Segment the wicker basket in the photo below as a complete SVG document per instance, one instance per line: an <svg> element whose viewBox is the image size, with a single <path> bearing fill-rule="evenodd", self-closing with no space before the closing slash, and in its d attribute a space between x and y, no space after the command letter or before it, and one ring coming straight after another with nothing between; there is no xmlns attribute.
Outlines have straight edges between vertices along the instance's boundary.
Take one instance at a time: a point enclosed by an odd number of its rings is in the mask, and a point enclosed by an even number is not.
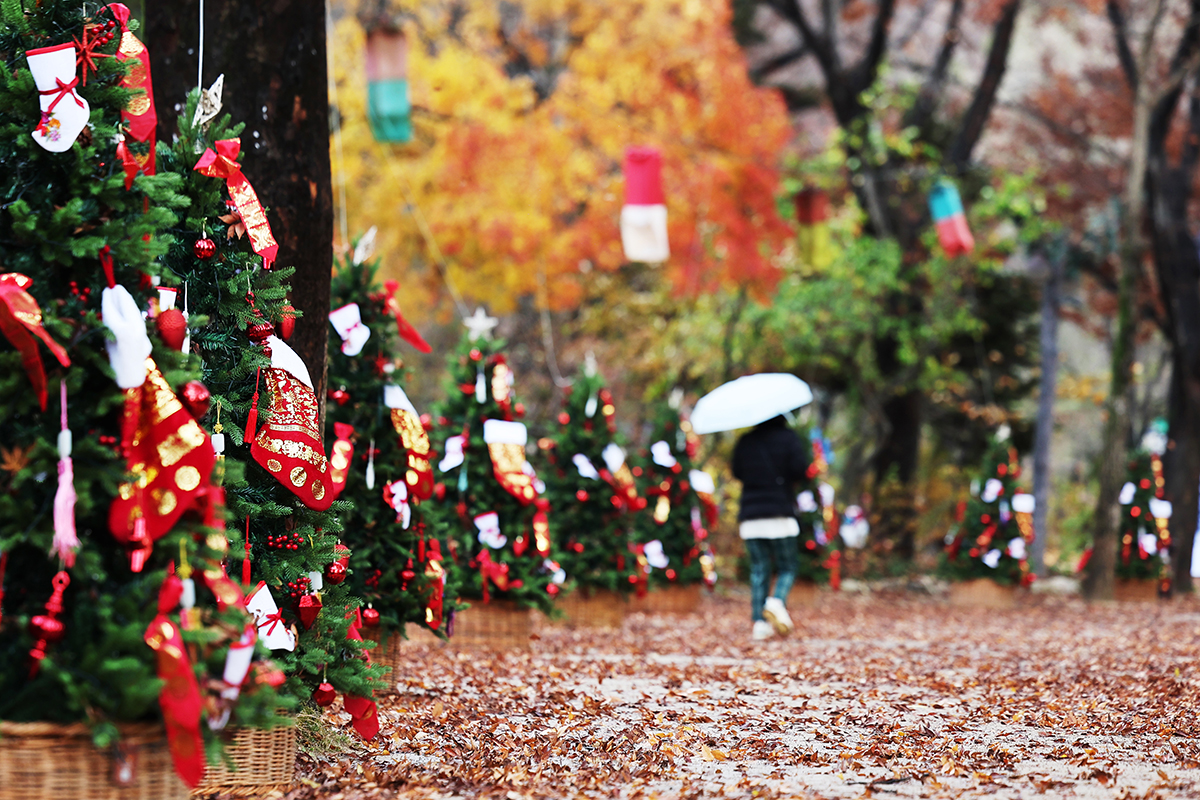
<svg viewBox="0 0 1200 800"><path fill-rule="evenodd" d="M652 590L642 597L633 599L631 610L654 614L689 614L697 611L702 601L702 589L699 583L687 585L672 585Z"/></svg>
<svg viewBox="0 0 1200 800"><path fill-rule="evenodd" d="M1155 579L1116 579L1114 586L1114 599L1123 602L1152 602L1159 599L1159 581Z"/></svg>
<svg viewBox="0 0 1200 800"><path fill-rule="evenodd" d="M551 624L580 628L619 629L623 624L630 602L625 596L610 590L582 587L571 592L557 601L556 606L563 614L562 618L551 620Z"/></svg>
<svg viewBox="0 0 1200 800"><path fill-rule="evenodd" d="M230 729L233 737L224 744L233 766L232 770L225 762L210 763L201 783L192 794L211 794L217 791L227 794L258 797L275 789L285 790L293 783L297 750L295 726L289 724L267 729L238 727Z"/></svg>
<svg viewBox="0 0 1200 800"><path fill-rule="evenodd" d="M457 612L454 619L454 632L449 642L451 646L468 648L529 649L533 630L533 619L530 610L509 600L493 600L488 603L473 600L471 607Z"/></svg>
<svg viewBox="0 0 1200 800"><path fill-rule="evenodd" d="M1012 608L1018 604L1018 589L1014 586L1002 586L987 578L978 578L973 580L952 583L950 586L949 601L952 606L1001 609Z"/></svg>
<svg viewBox="0 0 1200 800"><path fill-rule="evenodd" d="M115 751L100 751L93 745L91 731L83 724L24 723L0 722L0 800L29 800L33 798L52 798L56 800L187 800L190 792L175 773L162 724L132 724L120 726L121 746L134 756L130 785L114 785Z"/></svg>

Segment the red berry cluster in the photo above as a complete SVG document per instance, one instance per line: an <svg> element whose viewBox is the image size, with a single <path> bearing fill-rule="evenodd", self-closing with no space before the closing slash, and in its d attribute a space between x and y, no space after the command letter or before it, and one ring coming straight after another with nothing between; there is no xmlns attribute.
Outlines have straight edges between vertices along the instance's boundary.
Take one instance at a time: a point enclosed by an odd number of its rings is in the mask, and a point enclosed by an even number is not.
<svg viewBox="0 0 1200 800"><path fill-rule="evenodd" d="M268 535L267 540L268 546L275 549L298 550L300 545L305 543L305 540L301 533L295 531L276 536Z"/></svg>
<svg viewBox="0 0 1200 800"><path fill-rule="evenodd" d="M287 582L286 586L292 599L297 599L302 596L309 594L311 591L311 579L307 577L301 577L294 581Z"/></svg>
<svg viewBox="0 0 1200 800"><path fill-rule="evenodd" d="M374 589L378 588L379 581L382 576L382 570L376 569L371 571L367 578L365 580L365 585L369 588Z"/></svg>

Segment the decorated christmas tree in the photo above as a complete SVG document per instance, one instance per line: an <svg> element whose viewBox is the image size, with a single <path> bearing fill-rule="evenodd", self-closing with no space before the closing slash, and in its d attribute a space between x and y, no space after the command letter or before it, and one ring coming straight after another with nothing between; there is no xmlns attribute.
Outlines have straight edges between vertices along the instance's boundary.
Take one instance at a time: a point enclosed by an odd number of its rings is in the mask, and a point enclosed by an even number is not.
<svg viewBox="0 0 1200 800"><path fill-rule="evenodd" d="M524 607L550 611L562 577L551 550L547 499L540 494L544 488L526 459L527 430L520 419L525 410L513 391L513 373L503 352L503 343L489 337L495 321L479 310L467 321L468 331L448 360L446 397L436 410L432 448L441 456L436 468L435 502L426 505L428 523L448 536L452 568L462 597L472 601L511 600Z"/></svg>
<svg viewBox="0 0 1200 800"><path fill-rule="evenodd" d="M1128 465L1127 481L1122 488L1119 499L1122 506L1120 534L1120 547L1116 568L1117 578L1137 580L1157 580L1162 582L1161 591L1165 593L1170 591L1170 574L1166 560L1171 543L1168 526L1172 510L1171 503L1163 499L1165 482L1161 457L1166 450L1166 422L1159 420L1143 439L1141 447L1133 453Z"/></svg>
<svg viewBox="0 0 1200 800"><path fill-rule="evenodd" d="M1033 540L1032 514L1034 509L1033 496L1018 492L1017 483L1021 471L1016 448L1010 444L1006 425L997 434L985 457L980 475L972 484L970 498L962 508L956 529L947 534L947 542L939 568L940 574L951 580L968 580L988 578L1002 585L1029 585L1035 579L1026 561L1027 547Z"/></svg>
<svg viewBox="0 0 1200 800"><path fill-rule="evenodd" d="M716 581L715 561L708 539L708 530L717 524L718 512L714 497L715 484L708 474L695 468L692 461L698 449L699 441L690 424L680 413L681 394L677 391L668 403L658 406L653 420L649 447L641 452L631 471L637 480L638 494L649 503L643 513L637 514L634 533L635 543L646 562L642 566L648 585L686 585L703 582L711 587Z"/></svg>
<svg viewBox="0 0 1200 800"><path fill-rule="evenodd" d="M334 461L343 453L349 472L341 498L352 502L352 509L343 515L343 540L351 549L349 587L369 605L363 612L368 632L376 625L403 633L406 622L421 625L444 635L448 609L453 609L453 586L446 585L445 544L425 519L425 504L432 496L434 477L427 431L429 415L419 415L402 388L408 373L400 356L403 342L425 353L431 348L402 316L397 298L398 285L392 281L380 285L376 275L378 263L368 261L372 232L339 264L333 280L331 320L340 335L330 338L329 365L330 401L327 414L335 432Z"/></svg>
<svg viewBox="0 0 1200 800"><path fill-rule="evenodd" d="M179 350L180 321L166 306L180 277L161 262L178 235L177 222L189 203L178 175L156 170L148 56L125 5L47 0L36 4L0 4L0 49L7 63L0 75L0 189L4 199L0 222L0 376L0 718L8 722L88 722L100 747L118 740L120 723L158 720L165 726L177 773L194 787L206 770L205 743L227 723L270 726L276 717L280 671L255 656L253 623L242 606L242 592L225 574L224 493L213 477L213 445L200 424L211 402L197 354Z"/></svg>
<svg viewBox="0 0 1200 800"><path fill-rule="evenodd" d="M543 471L552 510L551 535L561 554L559 562L569 580L568 588L589 594L596 589L628 593L641 581L636 555L630 548L634 514L647 506L645 500L637 495L633 476L617 433L612 393L606 387L591 358L573 385L565 390L563 409L557 416L558 427L553 436L538 441L548 467Z"/></svg>
<svg viewBox="0 0 1200 800"><path fill-rule="evenodd" d="M829 583L835 590L840 586L841 542L838 536L838 516L835 509L833 488L825 480L828 474L827 443L818 427L799 431L802 439L811 443L812 453L808 469L799 487L797 498L797 516L800 526L796 579L818 583Z"/></svg>
<svg viewBox="0 0 1200 800"><path fill-rule="evenodd" d="M200 356L213 407L205 422L213 434L227 499L233 553L260 635L288 675L287 691L326 706L341 692L356 729L369 739L379 727L371 694L373 676L383 671L369 666L358 631L358 604L345 582L349 552L338 540L339 516L351 511L351 503L334 500L345 484L347 470L326 458L318 416L318 405L308 367L285 342L298 320L287 299L288 281L295 269L272 264L279 253L262 206L239 166L239 125L230 128L229 117L208 106L197 112L198 92L192 92L180 117L180 130L174 144L162 154L162 169L179 177L191 205L166 260L182 281L190 337L184 346ZM327 324L321 319L298 324Z"/></svg>

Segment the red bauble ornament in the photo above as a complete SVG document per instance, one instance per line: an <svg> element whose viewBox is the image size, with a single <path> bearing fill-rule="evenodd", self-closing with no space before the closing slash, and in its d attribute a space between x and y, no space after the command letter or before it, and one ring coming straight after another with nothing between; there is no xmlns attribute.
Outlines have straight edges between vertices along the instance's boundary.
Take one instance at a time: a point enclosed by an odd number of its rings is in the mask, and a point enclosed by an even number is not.
<svg viewBox="0 0 1200 800"><path fill-rule="evenodd" d="M446 492L445 483L439 482L434 485L434 496L439 502L444 501Z"/></svg>
<svg viewBox="0 0 1200 800"><path fill-rule="evenodd" d="M205 385L199 381L193 380L184 385L179 397L190 414L197 420L203 419L209 411L211 403L211 394Z"/></svg>
<svg viewBox="0 0 1200 800"><path fill-rule="evenodd" d="M208 260L216 253L217 247L216 243L205 235L193 244L193 253L196 258L202 260Z"/></svg>
<svg viewBox="0 0 1200 800"><path fill-rule="evenodd" d="M415 577L415 572L410 569L406 569L402 571L401 576L405 582L413 580Z"/></svg>
<svg viewBox="0 0 1200 800"><path fill-rule="evenodd" d="M472 349L469 354L470 359L473 361L480 361L482 357L481 352L477 349Z"/></svg>
<svg viewBox="0 0 1200 800"><path fill-rule="evenodd" d="M570 420L569 414L565 412L560 412L557 417L559 424L563 425L567 425Z"/></svg>
<svg viewBox="0 0 1200 800"><path fill-rule="evenodd" d="M296 309L289 303L280 310L282 315L277 327L279 337L285 341L290 339L295 329L296 315Z"/></svg>
<svg viewBox="0 0 1200 800"><path fill-rule="evenodd" d="M327 566L324 572L324 576L326 580L333 584L340 584L345 580L347 572L346 567L339 562L333 562Z"/></svg>
<svg viewBox="0 0 1200 800"><path fill-rule="evenodd" d="M161 312L155 318L156 326L163 341L171 348L180 351L187 334L186 320L179 309L172 308Z"/></svg>
<svg viewBox="0 0 1200 800"><path fill-rule="evenodd" d="M333 686L327 682L323 682L312 692L312 699L318 706L325 707L330 705L336 698L337 693Z"/></svg>
<svg viewBox="0 0 1200 800"><path fill-rule="evenodd" d="M333 400L340 406L344 406L350 399L350 395L343 387L338 389L329 391L328 394L329 399Z"/></svg>
<svg viewBox="0 0 1200 800"><path fill-rule="evenodd" d="M306 629L310 629L317 619L323 607L322 601L318 598L312 595L305 595L299 599L299 616L302 623Z"/></svg>
<svg viewBox="0 0 1200 800"><path fill-rule="evenodd" d="M556 584L552 583L547 586L546 592L552 597L557 596L561 588Z"/></svg>
<svg viewBox="0 0 1200 800"><path fill-rule="evenodd" d="M30 635L37 639L42 639L49 643L55 643L61 640L65 634L65 626L63 622L50 615L36 615L30 619L29 626Z"/></svg>
<svg viewBox="0 0 1200 800"><path fill-rule="evenodd" d="M581 489L576 491L575 495L578 501L582 502L586 502L590 496L586 490Z"/></svg>
<svg viewBox="0 0 1200 800"><path fill-rule="evenodd" d="M519 402L515 404L514 409L515 414L519 417L524 417L525 413L525 407L523 403Z"/></svg>
<svg viewBox="0 0 1200 800"><path fill-rule="evenodd" d="M369 607L361 611L364 626L373 627L380 625L380 615L378 611L370 607Z"/></svg>

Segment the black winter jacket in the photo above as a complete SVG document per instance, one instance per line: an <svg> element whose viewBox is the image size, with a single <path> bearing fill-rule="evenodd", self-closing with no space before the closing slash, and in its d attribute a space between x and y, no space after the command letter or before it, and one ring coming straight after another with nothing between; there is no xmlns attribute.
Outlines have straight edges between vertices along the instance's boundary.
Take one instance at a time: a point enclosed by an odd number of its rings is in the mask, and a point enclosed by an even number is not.
<svg viewBox="0 0 1200 800"><path fill-rule="evenodd" d="M809 465L807 450L800 436L788 427L784 418L780 416L762 423L741 437L735 446L732 462L732 474L743 483L738 521L794 516L795 511L794 489L797 483L804 477Z"/></svg>

